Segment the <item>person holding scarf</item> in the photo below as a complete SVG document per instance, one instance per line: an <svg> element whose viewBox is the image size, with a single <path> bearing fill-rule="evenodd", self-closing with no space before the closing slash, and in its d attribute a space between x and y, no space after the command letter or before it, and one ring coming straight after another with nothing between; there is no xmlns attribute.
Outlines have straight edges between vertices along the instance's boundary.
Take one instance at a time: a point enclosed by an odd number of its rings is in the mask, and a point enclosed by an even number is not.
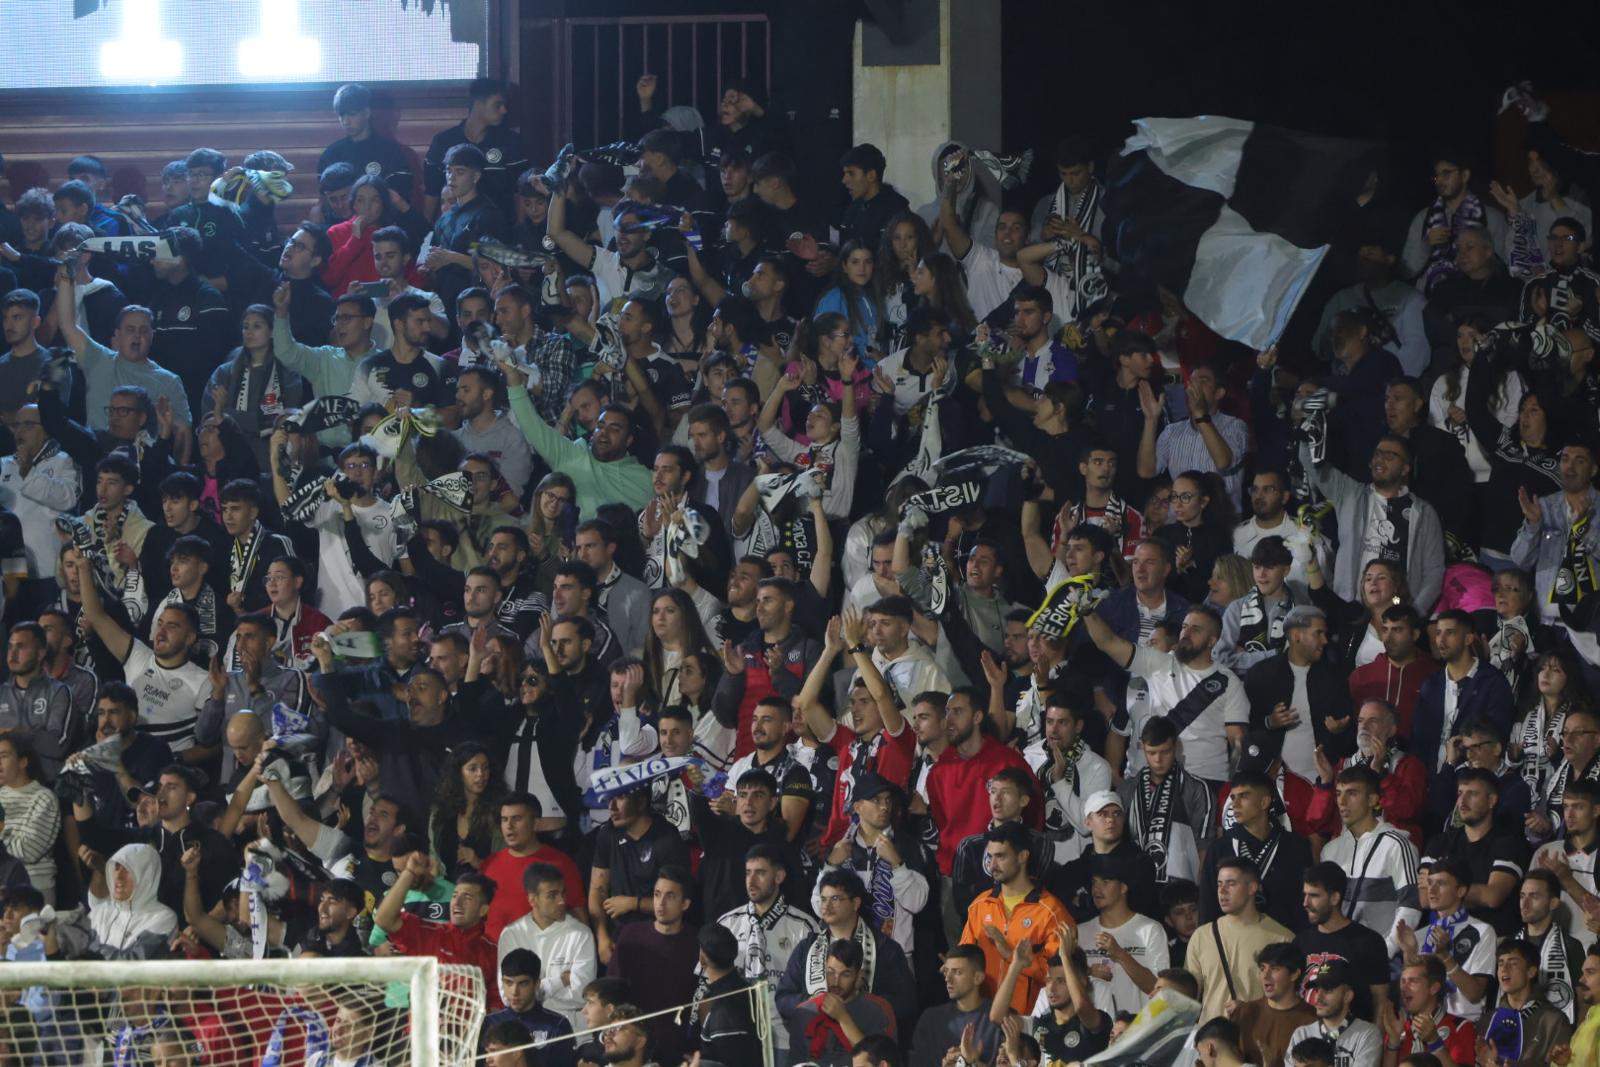
<svg viewBox="0 0 1600 1067"><path fill-rule="evenodd" d="M222 526L231 538L227 584L227 604L234 613L258 611L273 603L267 585L271 565L279 560L296 555L287 536L268 530L260 520L263 501L259 485L255 481L241 478L229 481L221 487L220 498Z"/></svg>
<svg viewBox="0 0 1600 1067"><path fill-rule="evenodd" d="M1569 1024L1576 1021L1578 1011L1576 991L1580 988L1583 945L1559 925L1556 912L1561 903L1561 882L1551 870L1540 868L1529 871L1522 884L1519 907L1523 923L1515 937L1531 946L1534 954L1535 975L1543 1000L1563 1014Z"/></svg>
<svg viewBox="0 0 1600 1067"><path fill-rule="evenodd" d="M1302 597L1286 580L1294 559L1281 537L1272 536L1260 539L1251 550L1253 585L1243 596L1228 604L1223 614L1223 629L1215 654L1217 659L1234 670L1243 672L1283 651L1286 637L1286 620Z"/></svg>
<svg viewBox="0 0 1600 1067"><path fill-rule="evenodd" d="M1456 273L1456 242L1463 229L1469 226L1488 228L1495 248L1505 247L1505 218L1500 212L1489 207L1469 189L1473 171L1463 163L1466 153L1456 150L1440 151L1433 163L1433 182L1436 198L1412 219L1401 260L1410 276L1416 276L1418 289L1430 297L1438 284Z"/></svg>
<svg viewBox="0 0 1600 1067"><path fill-rule="evenodd" d="M858 778L853 791L850 826L830 850L823 871L845 869L856 872L870 892L870 923L878 933L896 940L911 961L914 950L913 916L921 912L929 900L929 883L922 866L921 849L915 839L896 835L897 815L904 810L904 792L892 782L869 771ZM812 901L813 909L821 906L815 893Z"/></svg>
<svg viewBox="0 0 1600 1067"><path fill-rule="evenodd" d="M1077 696L1055 688L1045 698L1043 736L1024 750L1023 754L1038 779L1044 796L1045 832L1053 844L1052 854L1046 858L1051 866L1072 861L1089 847L1090 837L1083 819L1085 798L1112 788L1112 769L1106 759L1089 748L1082 735L1082 720L1087 709L1080 707Z"/></svg>
<svg viewBox="0 0 1600 1067"><path fill-rule="evenodd" d="M1424 858L1428 910L1423 912L1421 930L1414 930L1402 919L1396 922L1395 939L1407 966L1428 955L1440 959L1446 975L1445 1006L1449 1013L1464 1019L1478 1019L1483 1011L1485 998L1493 980L1496 937L1494 927L1469 915L1466 898L1473 884L1472 872L1464 859L1458 857Z"/></svg>
<svg viewBox="0 0 1600 1067"><path fill-rule="evenodd" d="M1531 672L1532 691L1520 700L1523 716L1513 730L1510 754L1513 759L1520 762L1522 774L1534 794L1542 796L1549 788L1562 763L1562 732L1566 717L1572 710L1589 708L1591 704L1583 671L1569 649L1563 647L1544 651L1537 660L1537 669ZM1527 636L1525 627L1521 636Z"/></svg>
<svg viewBox="0 0 1600 1067"><path fill-rule="evenodd" d="M1179 760L1179 730L1169 718L1157 715L1146 722L1139 739L1144 765L1138 772L1123 779L1117 788L1121 803L1128 814L1128 835L1154 862L1157 884L1165 884L1174 879L1199 879L1201 849L1208 850L1216 833L1216 799L1208 783L1193 775Z"/></svg>
<svg viewBox="0 0 1600 1067"><path fill-rule="evenodd" d="M275 357L273 339L275 314L273 308L262 304L251 304L241 317L242 343L211 375L206 388L212 411L217 416L230 415L249 442L256 470L265 470L268 465L268 440L277 418L289 410L299 408L313 398L311 388L300 375L285 366Z"/></svg>
<svg viewBox="0 0 1600 1067"><path fill-rule="evenodd" d="M1548 621L1559 620L1574 628L1585 629L1594 621L1596 607L1600 607L1600 570L1595 561L1600 551L1600 531L1594 520L1599 495L1593 486L1600 450L1589 438L1573 438L1562 448L1560 456L1560 491L1536 498L1525 487L1518 488L1518 502L1524 519L1509 552L1517 566L1533 570L1542 617Z"/></svg>

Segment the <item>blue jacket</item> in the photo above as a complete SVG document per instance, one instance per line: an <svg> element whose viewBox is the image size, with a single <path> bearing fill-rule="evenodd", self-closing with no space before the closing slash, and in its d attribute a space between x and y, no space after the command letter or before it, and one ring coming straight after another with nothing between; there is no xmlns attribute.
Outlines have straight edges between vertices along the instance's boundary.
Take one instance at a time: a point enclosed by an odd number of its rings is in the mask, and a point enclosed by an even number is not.
<svg viewBox="0 0 1600 1067"><path fill-rule="evenodd" d="M1475 672L1463 681L1457 703L1457 712L1448 734L1454 734L1476 719L1486 718L1496 724L1503 736L1509 736L1515 714L1514 696L1502 673L1487 661L1480 659ZM1420 689L1412 722L1412 733L1408 750L1422 761L1430 777L1436 776L1442 742L1446 736L1444 725L1444 705L1447 674L1447 668L1427 678Z"/></svg>

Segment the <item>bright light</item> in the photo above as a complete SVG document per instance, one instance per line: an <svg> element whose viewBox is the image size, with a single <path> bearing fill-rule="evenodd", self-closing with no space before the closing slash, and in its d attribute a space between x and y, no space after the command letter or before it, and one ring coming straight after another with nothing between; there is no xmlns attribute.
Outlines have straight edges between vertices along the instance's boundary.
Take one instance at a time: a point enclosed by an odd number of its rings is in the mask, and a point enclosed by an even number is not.
<svg viewBox="0 0 1600 1067"><path fill-rule="evenodd" d="M260 36L241 40L239 47L239 72L245 76L263 79L301 77L317 73L321 68L320 44L317 40L300 35L300 0L259 0L260 22Z"/></svg>
<svg viewBox="0 0 1600 1067"><path fill-rule="evenodd" d="M152 83L177 78L183 71L182 47L177 41L160 38L162 0L121 0L122 16L122 37L100 45L100 71L108 80Z"/></svg>

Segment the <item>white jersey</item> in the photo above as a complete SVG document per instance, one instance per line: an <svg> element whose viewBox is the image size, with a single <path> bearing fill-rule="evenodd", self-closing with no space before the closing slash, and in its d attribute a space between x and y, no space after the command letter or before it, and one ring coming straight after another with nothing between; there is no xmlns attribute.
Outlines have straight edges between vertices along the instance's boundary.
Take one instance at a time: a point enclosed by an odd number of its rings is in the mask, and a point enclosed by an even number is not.
<svg viewBox="0 0 1600 1067"><path fill-rule="evenodd" d="M757 917L751 904L730 910L718 919L718 923L732 932L739 946L738 969L751 984L766 978L775 990L787 968L790 958L800 945L823 928L814 918L789 905L780 896L766 916ZM777 1009L776 1000L772 998L773 1038L775 1048L788 1050L788 1028Z"/></svg>
<svg viewBox="0 0 1600 1067"><path fill-rule="evenodd" d="M1530 870L1539 868L1539 857L1545 853L1553 853L1564 857L1577 883L1591 893L1596 893L1596 858L1600 851L1595 848L1585 849L1570 849L1564 840L1557 840L1545 844L1538 849L1530 866ZM1559 910L1563 917L1564 929L1587 950L1597 939L1597 935L1588 929L1582 907L1563 890L1561 904Z"/></svg>
<svg viewBox="0 0 1600 1067"><path fill-rule="evenodd" d="M139 723L151 737L164 741L175 754L195 746L195 727L199 714L210 694L209 674L205 669L187 661L178 668L166 668L159 665L151 648L138 640L132 640L124 665L125 678L138 697Z"/></svg>
<svg viewBox="0 0 1600 1067"><path fill-rule="evenodd" d="M1112 974L1110 982L1093 976L1093 995L1096 1007L1113 1017L1120 1012L1136 1013L1143 1008L1149 999L1118 964L1106 953L1095 947L1098 934L1106 932L1142 966L1154 975L1170 966L1169 947L1164 925L1145 916L1135 914L1119 927L1108 929L1102 927L1099 916L1080 925L1078 929L1078 939L1092 968L1099 964L1109 966Z"/></svg>
<svg viewBox="0 0 1600 1067"><path fill-rule="evenodd" d="M1226 781L1229 776L1227 725L1248 726L1249 706L1242 683L1234 672L1214 662L1206 670L1197 670L1179 661L1176 654L1138 646L1128 669L1130 673L1144 678L1149 686L1150 707L1153 714L1169 717L1197 688L1201 690L1197 697L1208 699L1204 709L1181 729L1180 738L1185 769L1194 776L1212 782Z"/></svg>
<svg viewBox="0 0 1600 1067"><path fill-rule="evenodd" d="M343 511L335 501L324 500L312 515L311 523L319 532L319 562L320 611L334 619L350 607L366 607L365 583L356 571L345 539ZM370 506L351 505L365 542L374 555L386 565L392 564L397 554L397 535L390 502L380 499Z"/></svg>
<svg viewBox="0 0 1600 1067"><path fill-rule="evenodd" d="M1045 776L1052 763L1052 754L1042 739L1026 747L1022 754L1039 781L1045 802L1045 830L1054 844L1054 862L1058 865L1070 862L1078 857L1088 845L1091 839L1085 826L1082 806L1086 798L1096 792L1113 789L1111 769L1107 761L1086 746L1076 763L1071 783L1062 779L1046 785Z"/></svg>

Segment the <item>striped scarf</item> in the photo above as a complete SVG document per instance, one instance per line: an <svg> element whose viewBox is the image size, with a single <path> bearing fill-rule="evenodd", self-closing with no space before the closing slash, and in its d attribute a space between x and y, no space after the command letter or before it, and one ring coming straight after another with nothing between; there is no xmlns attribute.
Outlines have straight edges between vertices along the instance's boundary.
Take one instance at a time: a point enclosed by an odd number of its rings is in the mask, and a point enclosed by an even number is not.
<svg viewBox="0 0 1600 1067"><path fill-rule="evenodd" d="M1487 213L1481 200L1475 194L1467 193L1453 213L1449 211L1441 198L1436 197L1427 210L1422 229L1424 236L1435 227L1446 227L1450 234L1449 241L1428 248L1427 261L1422 273L1424 295L1431 296L1438 283L1457 273L1455 254L1457 240L1463 229L1469 226L1481 227L1487 223Z"/></svg>

